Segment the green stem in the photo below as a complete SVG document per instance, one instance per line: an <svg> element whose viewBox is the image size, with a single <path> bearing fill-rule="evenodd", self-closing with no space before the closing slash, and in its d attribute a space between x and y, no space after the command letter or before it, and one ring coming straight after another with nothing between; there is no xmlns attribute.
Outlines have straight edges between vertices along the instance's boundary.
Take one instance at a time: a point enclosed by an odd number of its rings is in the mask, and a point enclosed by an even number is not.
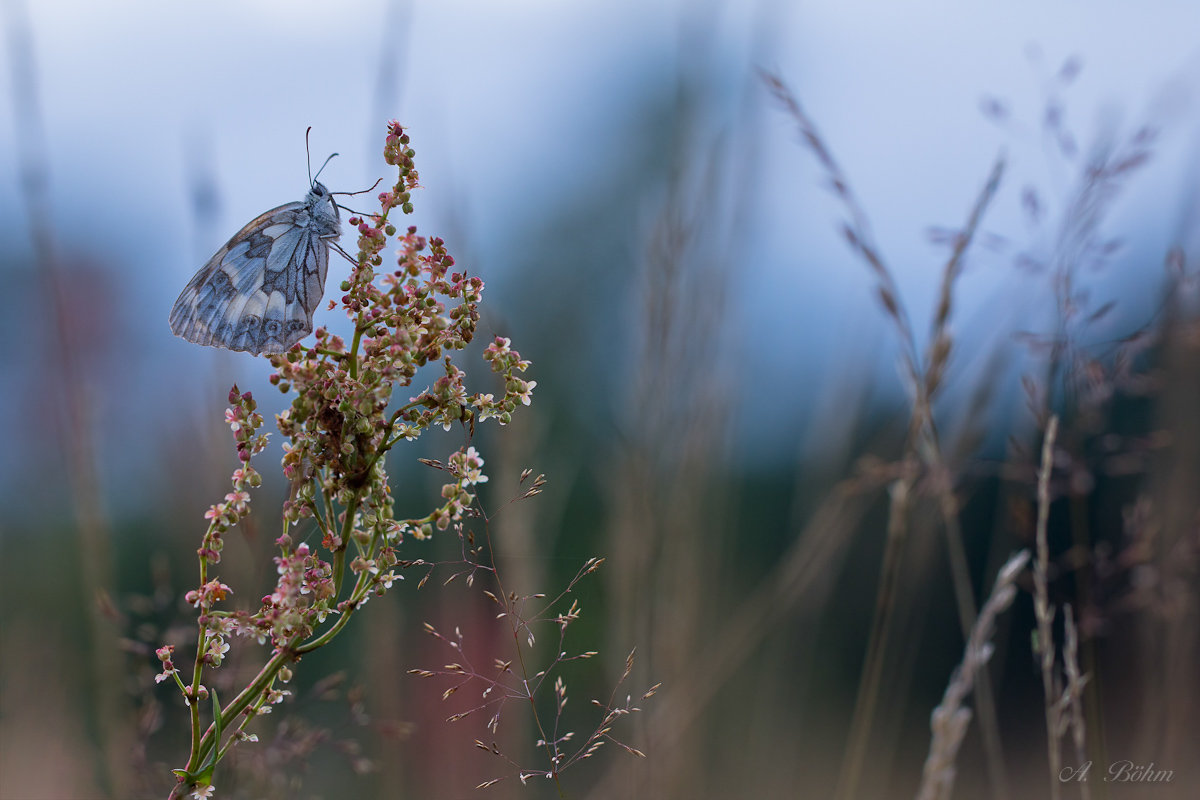
<svg viewBox="0 0 1200 800"><path fill-rule="evenodd" d="M323 466L319 472L314 472L312 479L315 488L313 498L310 500L318 526L321 530L322 536L331 535L335 528L334 520L333 501L325 489L326 470ZM322 503L317 506L316 499L319 494Z"/></svg>
<svg viewBox="0 0 1200 800"><path fill-rule="evenodd" d="M312 513L313 519L317 526L323 540L327 537L331 537L334 530L320 508L315 502L309 500L308 507Z"/></svg>
<svg viewBox="0 0 1200 800"><path fill-rule="evenodd" d="M340 548L334 552L332 566L334 578L334 597L335 601L340 596L345 570L345 552L344 548Z"/></svg>
<svg viewBox="0 0 1200 800"><path fill-rule="evenodd" d="M187 767L188 772L196 771L200 762L199 758L200 744L199 689L201 684L204 654L206 650L207 627L202 623L199 627L197 648L194 666L190 698L185 694L185 698L188 703L191 720L192 733L191 740L191 750ZM203 587L207 582L207 574L208 560L202 553L199 558L200 586ZM205 540L210 537L206 534Z"/></svg>
<svg viewBox="0 0 1200 800"><path fill-rule="evenodd" d="M252 707L253 713L243 714L241 722L237 726L226 741L225 745L219 748L215 761L218 763L224 758L228 751L238 740L238 734L242 732L251 719L257 716L257 713L265 703L270 690L273 688L274 676Z"/></svg>
<svg viewBox="0 0 1200 800"><path fill-rule="evenodd" d="M356 324L351 350L348 356L349 360L349 373L351 378L357 380L358 374L358 350L364 329L362 323L362 312L359 313Z"/></svg>
<svg viewBox="0 0 1200 800"><path fill-rule="evenodd" d="M255 678L222 712L223 719L232 719L241 713L269 687L280 670L288 662L295 659L295 651L285 647L278 650L263 667ZM189 762L188 770L193 772L213 748L214 725L210 725L198 747L198 758L194 767L193 762Z"/></svg>
<svg viewBox="0 0 1200 800"><path fill-rule="evenodd" d="M345 551L349 543L353 529L354 518L359 504L359 495L355 492L345 510L345 519L342 527L341 540L337 549L334 553L333 571L335 586L334 596L335 600L340 597L345 574Z"/></svg>

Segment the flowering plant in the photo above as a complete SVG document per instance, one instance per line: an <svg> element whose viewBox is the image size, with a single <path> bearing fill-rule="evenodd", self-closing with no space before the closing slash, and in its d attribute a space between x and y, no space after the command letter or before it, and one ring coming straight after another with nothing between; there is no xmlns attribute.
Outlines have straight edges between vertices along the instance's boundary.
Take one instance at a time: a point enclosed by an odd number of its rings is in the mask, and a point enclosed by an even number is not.
<svg viewBox="0 0 1200 800"><path fill-rule="evenodd" d="M389 216L395 209L412 213L411 193L419 184L407 133L394 121L388 130L383 157L399 170L395 186L379 195L380 211L348 219L358 230L358 249L349 278L341 284L342 298L328 302L330 311L340 305L354 324L351 343L323 328L316 329L314 342L271 357L271 383L295 399L275 420L284 441L283 473L290 482L276 558L278 580L257 611L219 609L232 590L216 576L226 533L248 513L251 493L263 480L250 461L265 450L269 436L252 394L231 389L226 419L234 434L240 466L232 475L232 491L204 514L209 523L199 550L199 585L186 598L199 612L196 657L188 682L174 662L172 645L156 651L163 668L156 681L175 680L190 710L191 746L186 766L178 770L172 796L210 797L214 767L237 742L256 738L244 730L254 716L267 713L289 693L276 685L291 680L293 662L330 642L372 595L382 596L399 577L397 548L407 534L422 540L464 518L475 500L474 487L487 480L475 447L462 447L443 464L428 462L450 474L439 506L420 519L395 519L384 455L399 442L416 440L428 427L462 425L472 434L477 423L493 417L505 425L519 405L529 405L535 382L517 377L531 365L500 336L486 347L483 357L503 380L504 394L466 393L465 374L452 360L475 337L483 280L457 270L441 239L421 237L412 226L400 235ZM224 706L203 683L205 670L220 668L234 635L270 645L271 655L250 683ZM419 368L440 361L445 374L390 412L396 388L410 386ZM293 531L312 522L321 536L320 549L296 540ZM388 239L400 244L396 261L383 270ZM202 730L201 703L211 697L213 720Z"/></svg>

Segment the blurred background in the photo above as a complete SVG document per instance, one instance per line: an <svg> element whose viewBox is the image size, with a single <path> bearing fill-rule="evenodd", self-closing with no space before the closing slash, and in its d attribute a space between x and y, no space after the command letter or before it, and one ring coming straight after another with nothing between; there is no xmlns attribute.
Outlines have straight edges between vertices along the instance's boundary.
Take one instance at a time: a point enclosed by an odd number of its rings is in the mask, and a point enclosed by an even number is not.
<svg viewBox="0 0 1200 800"><path fill-rule="evenodd" d="M191 590L204 510L223 496L236 458L222 414L231 383L253 391L267 417L285 407L265 359L196 347L170 335L166 315L186 280L246 221L307 191L305 131L331 190L358 191L391 174L380 155L389 118L408 128L422 180L412 221L486 282L481 337L511 336L537 382L533 404L502 430L483 425L475 437L491 478L480 498L490 512L518 494L521 469L547 475L546 492L494 516L495 563L516 591L557 594L590 556L608 560L572 591L584 611L567 644L601 654L567 668L567 727L585 738L635 647L638 655L620 696L663 688L612 732L648 758L610 746L562 776L570 798L912 797L929 744L929 718L964 648L954 559L980 606L1005 558L1034 541L1037 457L1048 410L1062 415L1050 517L1051 600L1072 604L1081 627L1092 797L1185 798L1200 784L1200 585L1200 351L1196 281L1200 268L1200 8L1188 3L832 3L436 2L214 2L197 6L4 0L4 98L0 105L0 335L6 441L0 459L0 798L165 797L187 749L186 716L176 691L153 683L158 645L194 641ZM448 682L408 675L455 659L421 628L460 629L476 664L512 657L513 644L480 588L409 578L298 667L295 693L217 773L218 797L556 797L551 781L474 786L513 769L472 742L496 740L516 763L545 771L528 709L510 703L495 737L478 717L447 723L464 706L439 699ZM1050 797L1041 677L1031 646L1033 607L1029 578L1000 623L985 693L958 760L957 797ZM247 609L273 584L272 546L285 493L277 440L258 466L266 477L250 519L233 531L219 573ZM859 223L762 73L777 75L800 103L852 189L903 311L879 303L880 273L845 241L842 222ZM953 344L932 410L941 454L914 447L904 353L926 353L940 329ZM390 454L398 514L426 514L442 481L416 458L444 458L463 442L456 430ZM947 263L997 158L1006 168L954 281L946 326L935 325ZM1105 784L1097 774L1123 760L1174 772L1167 784ZM217 685L227 697L264 656L239 639ZM403 558L454 558L454 535L406 543ZM888 541L899 482L912 489L901 532ZM485 388L484 363L470 352L463 368ZM338 313L318 311L318 324L345 327Z"/></svg>

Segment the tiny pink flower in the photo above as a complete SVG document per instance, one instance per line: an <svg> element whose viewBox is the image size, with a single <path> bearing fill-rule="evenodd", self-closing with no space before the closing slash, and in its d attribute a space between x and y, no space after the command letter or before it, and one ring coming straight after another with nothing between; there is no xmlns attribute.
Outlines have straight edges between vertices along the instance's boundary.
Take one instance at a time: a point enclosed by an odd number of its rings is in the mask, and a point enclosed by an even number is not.
<svg viewBox="0 0 1200 800"><path fill-rule="evenodd" d="M225 500L232 504L240 512L245 511L247 505L250 500L250 494L244 491L236 491L238 492L229 493L225 496Z"/></svg>

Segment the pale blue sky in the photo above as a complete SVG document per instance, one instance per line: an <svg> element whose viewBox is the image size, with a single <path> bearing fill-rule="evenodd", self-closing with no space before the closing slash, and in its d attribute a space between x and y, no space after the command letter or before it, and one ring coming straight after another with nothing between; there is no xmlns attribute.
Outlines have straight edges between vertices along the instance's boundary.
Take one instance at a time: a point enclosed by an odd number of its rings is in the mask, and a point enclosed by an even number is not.
<svg viewBox="0 0 1200 800"><path fill-rule="evenodd" d="M129 274L127 303L152 312L133 325L147 352L187 369L212 355L171 338L165 320L172 299L206 256L253 215L301 196L307 187L303 130L312 125L313 159L341 151L322 178L331 188L363 188L374 177L379 125L394 115L411 128L425 186L415 221L429 232L465 228L484 277L519 258L519 237L535 214L605 172L638 85L668 83L689 26L709 28L703 51L682 54L710 68L715 131L737 128L737 95L759 65L781 72L816 120L863 200L923 332L942 255L924 239L928 225L959 225L999 149L1007 149L1011 170L988 228L1017 232L1020 185L1055 180L1038 136L1005 133L983 119L978 108L985 93L1008 99L1017 118L1036 127L1045 79L1070 55L1081 56L1085 68L1068 95L1068 119L1085 144L1104 119L1123 118L1126 130L1147 117L1167 125L1156 160L1118 204L1111 223L1138 245L1161 251L1178 232L1184 188L1196 180L1200 78L1200 6L1189 2L911 2L687 3L607 2L326 2L287 0L185 4L29 0L60 245L97 251ZM735 312L745 331L744 370L767 369L778 392L810 406L837 367L829 357L881 358L877 343L888 341L865 271L848 255L835 230L841 213L821 187L813 159L796 145L792 127L761 93L756 106L760 172L754 176L753 241L735 287ZM0 234L12 253L28 249L16 177L10 58L4 58L0 115ZM985 264L970 271L961 284L960 325L1005 301L1019 306L1032 290L1010 271ZM188 207L188 174L209 164L222 204L211 231L197 231ZM385 38L391 45L390 111L381 110L376 88ZM1124 290L1131 310L1151 305L1155 288ZM1044 53L1042 72L1026 56L1032 43Z"/></svg>

